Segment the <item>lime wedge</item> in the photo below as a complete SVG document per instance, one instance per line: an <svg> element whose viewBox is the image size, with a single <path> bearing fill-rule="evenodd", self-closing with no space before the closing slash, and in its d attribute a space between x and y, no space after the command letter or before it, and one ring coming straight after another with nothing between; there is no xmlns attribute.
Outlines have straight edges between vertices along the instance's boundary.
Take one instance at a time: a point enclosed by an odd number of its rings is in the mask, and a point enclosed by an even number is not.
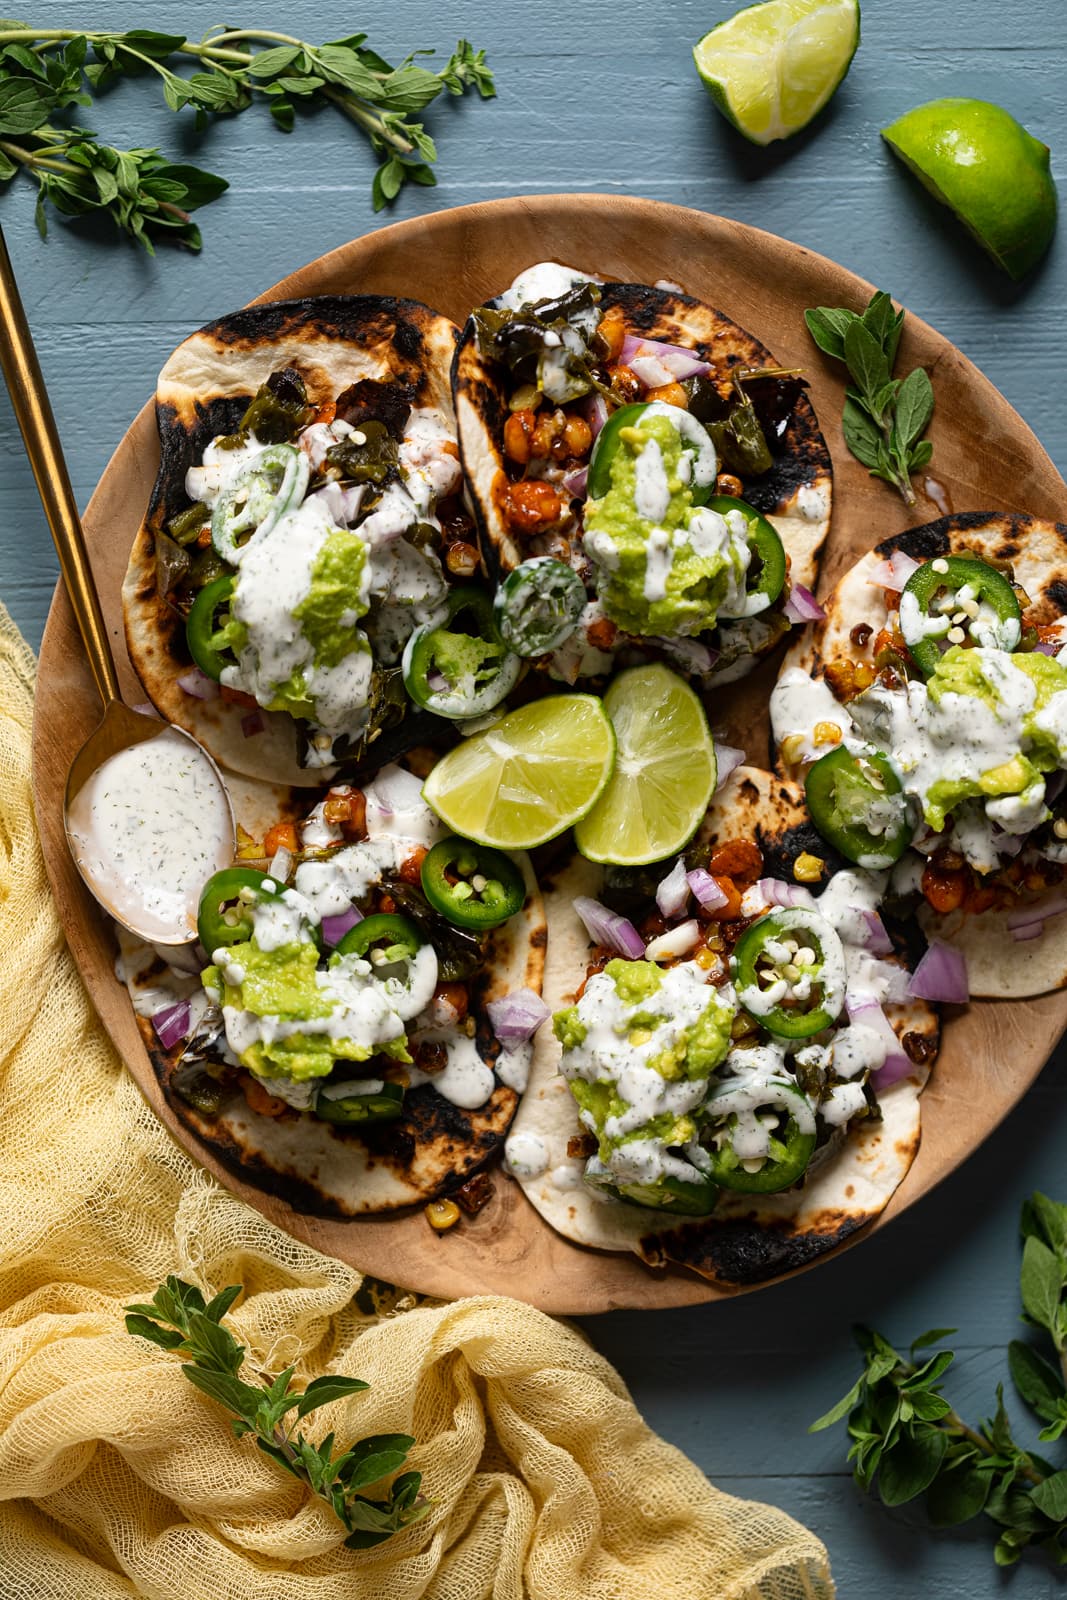
<svg viewBox="0 0 1067 1600"><path fill-rule="evenodd" d="M605 789L615 761L615 736L601 701L590 694L559 694L536 700L507 714L489 728L464 740L437 763L422 789L426 801L454 832L480 843L510 849L528 849L547 841L584 816Z"/></svg>
<svg viewBox="0 0 1067 1600"><path fill-rule="evenodd" d="M1016 280L1024 276L1045 253L1056 229L1057 193L1051 174L1049 148L1030 134L1009 112L992 102L955 98L935 101L916 107L883 130L882 137L935 198L951 209L997 264Z"/></svg>
<svg viewBox="0 0 1067 1600"><path fill-rule="evenodd" d="M713 742L700 701L688 683L659 663L627 670L612 683L603 702L614 729L617 746L616 768L602 796L578 825L575 836L580 852L594 861L627 866L658 862L680 850L699 826L716 785L716 762Z"/></svg>
<svg viewBox="0 0 1067 1600"><path fill-rule="evenodd" d="M858 0L770 0L744 9L706 33L692 51L699 74L719 110L751 141L762 146L789 137L805 127L825 106L846 75L860 40L860 11Z"/></svg>

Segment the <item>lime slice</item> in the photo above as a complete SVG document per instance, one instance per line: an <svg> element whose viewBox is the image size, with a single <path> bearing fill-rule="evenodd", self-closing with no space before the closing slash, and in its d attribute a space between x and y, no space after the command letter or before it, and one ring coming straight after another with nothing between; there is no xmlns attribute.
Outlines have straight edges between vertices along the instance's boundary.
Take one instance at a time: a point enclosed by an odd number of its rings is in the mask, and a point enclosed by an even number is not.
<svg viewBox="0 0 1067 1600"><path fill-rule="evenodd" d="M768 0L749 7L707 32L693 50L698 73L720 111L751 141L762 146L789 137L805 127L825 106L845 76L860 41L860 12L858 0Z"/></svg>
<svg viewBox="0 0 1067 1600"><path fill-rule="evenodd" d="M605 789L615 761L615 736L601 701L590 694L561 694L538 699L507 714L489 728L465 740L436 763L423 788L424 799L454 832L484 844L510 849L528 849L547 841L584 816Z"/></svg>
<svg viewBox="0 0 1067 1600"><path fill-rule="evenodd" d="M950 208L997 264L1016 280L1024 276L1046 252L1056 227L1057 193L1050 171L1050 149L1031 135L1010 113L994 103L971 99L943 99L916 107L883 130L883 138L936 199Z"/></svg>
<svg viewBox="0 0 1067 1600"><path fill-rule="evenodd" d="M700 701L688 683L659 663L627 670L614 681L604 698L604 707L614 727L617 744L616 768L603 794L575 830L579 850L593 861L628 866L657 862L677 852L693 834L702 819L716 784L716 762L713 742Z"/></svg>

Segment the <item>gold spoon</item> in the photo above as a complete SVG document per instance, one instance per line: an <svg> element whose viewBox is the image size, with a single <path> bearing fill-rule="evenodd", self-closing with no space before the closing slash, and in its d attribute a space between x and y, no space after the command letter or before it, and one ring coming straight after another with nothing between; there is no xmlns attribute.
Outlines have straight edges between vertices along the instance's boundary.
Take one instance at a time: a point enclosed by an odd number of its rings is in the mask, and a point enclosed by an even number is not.
<svg viewBox="0 0 1067 1600"><path fill-rule="evenodd" d="M64 803L64 821L73 859L87 886L108 912L130 931L159 945L182 945L196 938L196 896L177 927L162 924L159 910L150 909L151 885L112 870L109 883L106 865L88 852L83 830L72 831L72 804L105 762L141 744L167 739L163 766L170 764L170 743L174 743L173 766L187 771L202 766L208 801L204 808L204 822L214 816L218 837L207 839L205 854L215 862L204 875L233 861L236 841L232 804L222 775L208 752L187 732L130 709L122 702L115 666L91 570L85 540L55 422L5 242L0 229L0 363L58 556L62 575L104 711L102 721L74 758L67 780ZM158 765L158 750L145 755L146 771ZM177 748L176 740L186 741L189 750Z"/></svg>

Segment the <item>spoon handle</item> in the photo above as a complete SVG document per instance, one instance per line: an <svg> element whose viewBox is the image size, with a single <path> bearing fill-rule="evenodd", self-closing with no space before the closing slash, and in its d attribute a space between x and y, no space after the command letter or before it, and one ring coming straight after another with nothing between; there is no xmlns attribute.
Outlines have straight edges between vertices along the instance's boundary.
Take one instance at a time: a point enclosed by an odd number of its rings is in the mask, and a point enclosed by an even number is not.
<svg viewBox="0 0 1067 1600"><path fill-rule="evenodd" d="M0 229L0 363L57 553L66 588L98 690L105 705L121 698L114 662L93 578L83 532L52 411L5 242Z"/></svg>

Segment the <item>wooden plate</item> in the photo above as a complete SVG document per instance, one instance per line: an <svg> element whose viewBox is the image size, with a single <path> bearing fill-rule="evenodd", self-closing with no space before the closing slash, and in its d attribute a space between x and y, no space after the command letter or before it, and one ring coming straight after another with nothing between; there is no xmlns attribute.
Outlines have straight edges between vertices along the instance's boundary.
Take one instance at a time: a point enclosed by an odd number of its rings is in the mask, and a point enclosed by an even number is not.
<svg viewBox="0 0 1067 1600"><path fill-rule="evenodd" d="M922 500L909 520L896 494L868 476L841 444L839 421L843 396L839 373L813 349L802 321L803 309L820 304L862 306L872 286L805 249L737 222L634 198L580 195L501 200L401 222L343 247L297 271L261 297L273 299L332 292L382 292L422 298L462 323L468 310L508 284L522 266L548 257L590 268L610 278L650 282L666 277L722 309L767 344L784 365L804 367L836 471L833 529L822 576L823 589L878 539L941 514L934 503ZM633 1257L590 1251L570 1244L543 1224L516 1185L498 1175L493 1203L451 1234L435 1236L420 1214L347 1222L305 1216L243 1184L210 1157L164 1104L124 992L113 978L113 935L72 867L62 825L61 802L69 762L98 719L99 708L65 596L57 587L43 641L34 733L34 781L39 823L50 878L74 956L99 1013L139 1086L173 1135L226 1186L300 1239L382 1278L443 1298L500 1291L555 1313L587 1313L621 1307L674 1306L721 1298L720 1292L683 1271L653 1273ZM942 1051L923 1101L922 1144L917 1160L876 1227L898 1214L951 1172L990 1134L1032 1083L1067 1023L1067 993L1019 1003L977 1003L947 1019ZM1067 507L1067 489L1032 433L987 379L937 332L909 315L901 355L902 371L920 362L933 376L938 405L933 424L935 493L954 510L1016 509L1059 520ZM145 698L125 660L119 586L159 462L153 411L149 402L129 428L101 479L84 518L95 574L128 702ZM766 701L774 665L734 692L728 721L748 729L747 750L756 764L766 759ZM234 308L204 305L204 321Z"/></svg>

